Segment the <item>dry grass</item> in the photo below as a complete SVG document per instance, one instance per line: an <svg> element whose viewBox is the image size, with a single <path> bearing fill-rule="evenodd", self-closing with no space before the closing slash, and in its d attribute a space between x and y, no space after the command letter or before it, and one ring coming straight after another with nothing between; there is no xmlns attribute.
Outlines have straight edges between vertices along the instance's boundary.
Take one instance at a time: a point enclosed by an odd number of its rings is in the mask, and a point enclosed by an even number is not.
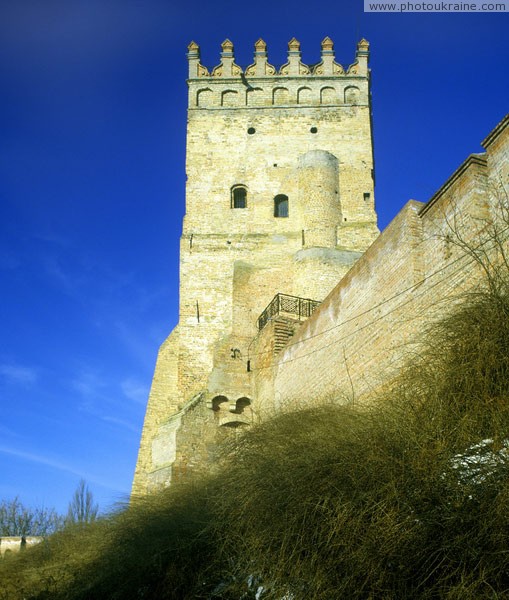
<svg viewBox="0 0 509 600"><path fill-rule="evenodd" d="M509 301L501 294L482 294L468 299L453 315L431 328L420 351L373 409L363 412L344 407L326 407L281 416L251 432L230 459L231 466L223 475L223 492L215 503L219 522L229 522L226 554L235 557L230 598L240 598L247 573L256 573L267 588L265 598L281 598L290 591L295 599L438 598L509 598L509 450L504 448L509 439Z"/></svg>
<svg viewBox="0 0 509 600"><path fill-rule="evenodd" d="M132 599L198 599L201 586L200 570L206 575L209 558L214 552L215 545L208 535L210 518L207 502L207 483L197 483L155 495L87 526L75 526L53 536L46 543L0 562L0 600L37 599L65 600Z"/></svg>
<svg viewBox="0 0 509 600"><path fill-rule="evenodd" d="M261 598L288 600L423 599L474 600L509 598L509 453L504 446L509 437L509 300L502 294L486 294L470 298L457 312L431 329L421 351L374 407L362 412L345 407L330 406L283 415L248 432L227 457L220 477L165 492L85 528L58 533L44 545L0 564L0 600L52 598L56 600L213 598L227 600L254 598L257 589L263 587Z"/></svg>

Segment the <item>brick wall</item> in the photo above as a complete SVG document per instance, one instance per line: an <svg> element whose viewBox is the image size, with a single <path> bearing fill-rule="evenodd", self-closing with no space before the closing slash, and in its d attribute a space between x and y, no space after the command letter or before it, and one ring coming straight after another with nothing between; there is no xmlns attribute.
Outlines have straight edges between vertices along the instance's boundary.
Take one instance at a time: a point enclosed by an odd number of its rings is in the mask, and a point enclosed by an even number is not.
<svg viewBox="0 0 509 600"><path fill-rule="evenodd" d="M507 184L507 118L483 141L487 154L470 156L426 205L411 200L378 238L373 190L373 172L367 43L360 42L354 64L346 70L335 62L330 39L322 42L322 62L312 68L301 63L298 41L290 41L288 61L278 72L269 64L262 39L256 43L255 63L243 70L235 64L232 42L225 40L219 66L210 71L200 63L198 45L190 44L189 111L188 115L186 212L180 251L180 323L160 349L149 399L132 494L142 494L185 477L190 471L206 471L215 463L220 445L246 427L281 410L326 401L359 402L394 376L428 323L449 311L460 294L478 284L479 278L471 263L459 251L457 240L473 243L482 237L487 220L500 218L500 201ZM277 316L259 333L256 320L277 292L322 301L317 311L302 325ZM279 217L274 214L274 196L285 193L289 201L289 216ZM246 191L246 206L234 209L232 188L241 184ZM279 336L291 326L295 330L282 351Z"/></svg>
<svg viewBox="0 0 509 600"><path fill-rule="evenodd" d="M320 307L296 334L287 347L270 368L274 375L272 403L288 408L328 401L357 402L394 376L429 323L445 314L464 294L482 285L482 274L471 257L458 246L464 242L474 248L488 238L494 215L500 216L500 187L507 189L507 155L509 132L509 122L507 118L496 128L497 136L484 141L488 155L471 155L425 206L411 200L330 294ZM260 378L265 378L261 365Z"/></svg>
<svg viewBox="0 0 509 600"><path fill-rule="evenodd" d="M322 62L312 68L301 63L299 42L290 40L288 60L278 72L270 65L263 40L257 42L254 64L243 69L236 65L231 42L223 42L219 66L210 70L200 64L198 45L191 43L188 56L190 68L186 168L186 208L180 250L180 310L178 326L160 349L145 419L133 489L135 495L174 480L173 464L197 465L210 454L211 440L251 421L259 412L254 403L253 376L245 369L249 347L257 332L256 319L277 292L322 300L378 234L374 207L372 146L367 41L359 43L354 63L347 69L335 62L332 43L327 37L322 44ZM283 217L275 214L275 197L282 194L288 198L288 213ZM235 208L233 190L240 185L245 191L245 206ZM216 398L227 399L213 409Z"/></svg>

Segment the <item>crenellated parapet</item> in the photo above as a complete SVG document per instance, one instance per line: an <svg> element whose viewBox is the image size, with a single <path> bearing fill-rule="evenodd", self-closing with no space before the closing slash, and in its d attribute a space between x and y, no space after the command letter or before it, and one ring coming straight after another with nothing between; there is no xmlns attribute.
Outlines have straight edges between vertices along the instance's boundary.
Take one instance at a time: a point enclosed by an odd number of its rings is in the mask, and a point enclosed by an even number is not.
<svg viewBox="0 0 509 600"><path fill-rule="evenodd" d="M268 63L267 46L263 39L260 38L255 44L255 48L254 63L247 67L245 71L245 77L263 77L276 75L276 68Z"/></svg>
<svg viewBox="0 0 509 600"><path fill-rule="evenodd" d="M200 64L200 49L198 44L193 41L188 45L188 52L187 56L189 64L189 78L202 77L206 77L210 75L208 69Z"/></svg>
<svg viewBox="0 0 509 600"><path fill-rule="evenodd" d="M301 60L300 42L293 37L288 43L288 59L278 70L268 62L267 45L261 38L255 43L254 63L243 69L235 63L234 48L233 43L227 39L221 44L220 64L210 70L200 63L200 48L194 41L188 45L189 78L235 78L243 75L247 77L308 76L331 76L335 75L342 76L349 75L368 76L369 43L363 38L357 45L356 60L346 69L335 61L334 45L330 37L325 37L321 44L321 61L314 65L306 65Z"/></svg>
<svg viewBox="0 0 509 600"><path fill-rule="evenodd" d="M235 63L234 59L233 44L230 40L226 39L222 44L221 60L220 64L213 69L211 73L211 77L239 77L242 73L242 69Z"/></svg>
<svg viewBox="0 0 509 600"><path fill-rule="evenodd" d="M335 62L335 58L332 40L328 36L322 41L321 48L321 60L313 69L313 74L322 76L339 75L344 75L345 71L341 65ZM349 69L349 71L355 68L355 62ZM364 39L363 43L370 45Z"/></svg>
<svg viewBox="0 0 509 600"><path fill-rule="evenodd" d="M327 36L321 43L321 61L310 66L302 62L300 42L294 38L289 41L287 60L279 69L269 62L266 42L260 38L255 44L254 62L244 69L236 63L233 43L227 39L221 45L220 63L211 70L201 63L199 45L192 41L188 47L189 75L188 84L190 89L189 108L238 108L307 105L318 106L367 105L369 101L368 78L369 43L363 39L358 43L354 62L347 68L336 62L333 41Z"/></svg>
<svg viewBox="0 0 509 600"><path fill-rule="evenodd" d="M297 41L296 38L292 38L288 44L288 61L279 69L279 74L285 76L310 75L312 71L310 67L301 62L300 42Z"/></svg>

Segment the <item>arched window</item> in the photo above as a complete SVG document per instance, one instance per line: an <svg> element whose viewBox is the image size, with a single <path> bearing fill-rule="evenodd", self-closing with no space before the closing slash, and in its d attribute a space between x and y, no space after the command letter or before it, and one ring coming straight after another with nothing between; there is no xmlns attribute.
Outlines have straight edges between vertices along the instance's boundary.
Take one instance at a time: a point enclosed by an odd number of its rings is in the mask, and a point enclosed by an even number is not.
<svg viewBox="0 0 509 600"><path fill-rule="evenodd" d="M289 217L289 207L288 196L281 194L274 197L274 217Z"/></svg>
<svg viewBox="0 0 509 600"><path fill-rule="evenodd" d="M230 413L231 412L238 414L242 414L243 413L245 408L251 405L251 401L249 398L245 397L240 397L242 398L237 399L234 410L230 409Z"/></svg>
<svg viewBox="0 0 509 600"><path fill-rule="evenodd" d="M242 185L237 185L231 188L231 208L247 208L247 188Z"/></svg>
<svg viewBox="0 0 509 600"><path fill-rule="evenodd" d="M211 407L213 411L218 411L221 409L221 405L227 402L228 402L228 398L225 396L220 395L213 398L210 404L210 409Z"/></svg>

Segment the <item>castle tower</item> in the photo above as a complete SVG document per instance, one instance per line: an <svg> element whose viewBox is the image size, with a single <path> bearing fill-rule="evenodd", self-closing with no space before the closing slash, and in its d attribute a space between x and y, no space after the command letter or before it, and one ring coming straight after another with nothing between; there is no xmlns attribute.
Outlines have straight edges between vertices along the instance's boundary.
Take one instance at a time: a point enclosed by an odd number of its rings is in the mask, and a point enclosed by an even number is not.
<svg viewBox="0 0 509 600"><path fill-rule="evenodd" d="M186 170L186 209L180 251L180 316L178 325L161 347L149 399L132 493L140 495L213 462L216 446L237 427L264 417L267 407L257 402L256 375L247 370L249 347L259 332L259 317L277 293L321 302L378 234L374 204L373 163L368 58L369 45L364 39L358 44L355 62L346 69L336 62L331 38L323 39L320 63L310 66L303 64L298 40L289 41L287 61L278 70L269 63L266 45L261 39L255 43L254 63L244 69L236 64L232 42L223 42L219 65L210 70L201 64L199 46L193 42L188 46L189 92Z"/></svg>

